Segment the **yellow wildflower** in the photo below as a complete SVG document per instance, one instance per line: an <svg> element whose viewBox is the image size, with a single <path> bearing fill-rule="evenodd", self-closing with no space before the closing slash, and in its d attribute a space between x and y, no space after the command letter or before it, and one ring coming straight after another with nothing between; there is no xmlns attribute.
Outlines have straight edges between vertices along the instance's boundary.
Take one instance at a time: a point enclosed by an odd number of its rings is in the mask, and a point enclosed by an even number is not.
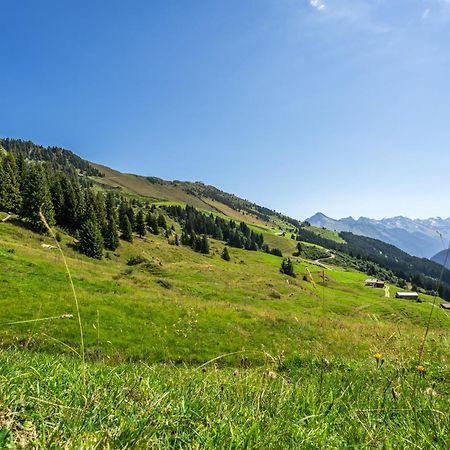
<svg viewBox="0 0 450 450"><path fill-rule="evenodd" d="M420 376L424 376L426 371L425 367L422 365L420 364L416 366L416 370L419 372Z"/></svg>

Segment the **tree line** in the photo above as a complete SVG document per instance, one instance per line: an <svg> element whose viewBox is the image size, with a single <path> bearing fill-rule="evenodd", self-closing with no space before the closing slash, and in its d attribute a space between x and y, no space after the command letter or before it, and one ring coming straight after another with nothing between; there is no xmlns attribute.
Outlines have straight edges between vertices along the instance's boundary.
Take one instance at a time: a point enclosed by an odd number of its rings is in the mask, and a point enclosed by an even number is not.
<svg viewBox="0 0 450 450"><path fill-rule="evenodd" d="M351 257L353 261L358 260L374 263L371 267L372 272L377 271L377 267L384 267L399 280L399 285L405 285L406 281L412 283L414 287L421 288L430 293L437 290L440 296L446 299L450 299L450 271L446 269L442 270L442 266L428 259L412 256L392 245L379 240L346 232L338 233L345 243L339 243L322 237L315 233L304 228L298 228L296 236L297 240L313 243L342 253ZM442 281L438 288L438 282L442 272Z"/></svg>
<svg viewBox="0 0 450 450"><path fill-rule="evenodd" d="M163 207L167 214L181 225L183 230L182 239L182 243L188 243L193 241L197 235L203 235L211 237L218 240L225 241L228 245L232 247L255 251L263 249L264 243L264 238L262 234L254 231L244 222L237 223L233 220L228 220L213 214L206 214L189 205L184 207L177 205L172 205Z"/></svg>
<svg viewBox="0 0 450 450"><path fill-rule="evenodd" d="M46 227L41 218L41 213L50 226L56 225L64 229L78 240L77 248L83 253L94 258L101 258L105 249L113 251L119 246L121 238L132 243L134 233L142 237L149 231L154 234L164 233L177 244L177 237L173 237L175 229L169 229L164 215L148 205L146 214L142 208L136 211L136 207L143 203L123 197L119 197L111 192L105 194L83 184L80 176L67 173L55 168L52 163L26 160L21 153L16 157L15 152L2 152L0 154L0 210L16 214L33 230L42 233L46 231Z"/></svg>

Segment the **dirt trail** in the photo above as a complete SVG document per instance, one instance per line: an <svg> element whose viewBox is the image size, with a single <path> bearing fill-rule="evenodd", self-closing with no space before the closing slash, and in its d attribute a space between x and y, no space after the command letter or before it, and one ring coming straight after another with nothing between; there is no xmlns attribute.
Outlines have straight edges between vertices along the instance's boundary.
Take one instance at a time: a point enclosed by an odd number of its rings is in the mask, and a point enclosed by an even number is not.
<svg viewBox="0 0 450 450"><path fill-rule="evenodd" d="M333 259L335 258L335 254L329 254L331 255L325 258L320 258L313 261L313 263L314 263L322 267L327 270L332 270L331 268L322 263L322 261L326 260Z"/></svg>

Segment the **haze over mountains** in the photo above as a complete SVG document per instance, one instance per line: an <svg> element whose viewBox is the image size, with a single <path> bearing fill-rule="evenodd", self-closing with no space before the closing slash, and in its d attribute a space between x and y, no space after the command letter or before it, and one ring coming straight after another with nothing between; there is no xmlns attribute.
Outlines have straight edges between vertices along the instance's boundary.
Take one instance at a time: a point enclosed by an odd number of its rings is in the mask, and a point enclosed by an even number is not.
<svg viewBox="0 0 450 450"><path fill-rule="evenodd" d="M362 217L355 219L351 217L343 218L338 220L328 217L322 213L318 213L306 220L312 225L338 231L346 231L365 236L381 240L397 247L412 255L420 257L431 258L444 249L448 245L450 238L450 218L444 219L439 217L426 219L412 219L401 216L390 218L386 218L379 220Z"/></svg>

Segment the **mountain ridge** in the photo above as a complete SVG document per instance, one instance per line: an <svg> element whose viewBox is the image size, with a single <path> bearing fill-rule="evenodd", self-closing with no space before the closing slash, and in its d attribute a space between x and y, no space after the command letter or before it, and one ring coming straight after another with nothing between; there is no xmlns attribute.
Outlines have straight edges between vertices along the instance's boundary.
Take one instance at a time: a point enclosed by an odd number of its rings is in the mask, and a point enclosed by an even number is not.
<svg viewBox="0 0 450 450"><path fill-rule="evenodd" d="M450 218L444 219L440 217L434 217L426 219L412 219L402 216L396 216L391 218L373 219L361 216L357 219L350 217L339 219L334 219L325 215L324 213L319 212L305 220L314 226L321 227L340 232L351 232L356 234L381 240L397 247L414 256L431 258L448 245L446 244L450 239Z"/></svg>

